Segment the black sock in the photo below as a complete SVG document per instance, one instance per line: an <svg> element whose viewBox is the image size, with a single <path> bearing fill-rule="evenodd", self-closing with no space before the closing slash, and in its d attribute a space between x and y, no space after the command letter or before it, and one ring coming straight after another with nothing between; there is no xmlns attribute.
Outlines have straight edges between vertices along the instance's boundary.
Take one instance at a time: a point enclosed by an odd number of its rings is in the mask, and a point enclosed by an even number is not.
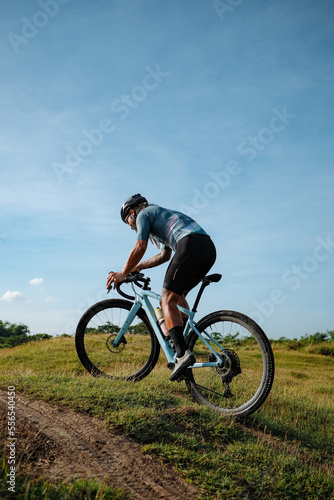
<svg viewBox="0 0 334 500"><path fill-rule="evenodd" d="M188 317L184 318L182 318L183 320L183 331L185 328L186 324L188 320Z"/></svg>
<svg viewBox="0 0 334 500"><path fill-rule="evenodd" d="M178 358L182 357L185 353L186 349L186 344L183 335L183 326L178 326L171 328L169 331L171 338L175 347L177 356Z"/></svg>

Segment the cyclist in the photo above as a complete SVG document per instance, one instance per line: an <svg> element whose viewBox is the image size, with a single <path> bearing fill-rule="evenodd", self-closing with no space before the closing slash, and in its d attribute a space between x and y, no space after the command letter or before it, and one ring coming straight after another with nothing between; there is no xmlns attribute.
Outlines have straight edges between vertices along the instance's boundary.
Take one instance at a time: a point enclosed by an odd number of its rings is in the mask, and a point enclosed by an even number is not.
<svg viewBox="0 0 334 500"><path fill-rule="evenodd" d="M129 273L154 267L170 260L173 250L175 253L167 270L164 280L160 304L162 308L166 325L176 350L176 363L169 380L176 380L179 374L187 367L195 363L195 358L192 352L187 350L183 334L184 325L187 319L183 317L177 305L190 309L185 297L187 293L198 284L214 264L216 257L216 249L211 239L203 229L191 218L183 213L167 209L154 204L148 204L147 199L140 194L135 194L126 200L121 208L121 219L137 232L137 239L121 272L110 272L107 279L107 287L116 287L117 283L123 281ZM160 254L141 262L147 248L148 240L160 249Z"/></svg>

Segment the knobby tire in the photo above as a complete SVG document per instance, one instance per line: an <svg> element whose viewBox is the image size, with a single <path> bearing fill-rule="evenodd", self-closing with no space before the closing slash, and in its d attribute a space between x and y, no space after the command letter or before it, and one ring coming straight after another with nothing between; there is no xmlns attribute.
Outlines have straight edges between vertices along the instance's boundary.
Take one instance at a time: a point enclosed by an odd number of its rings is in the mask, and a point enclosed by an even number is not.
<svg viewBox="0 0 334 500"><path fill-rule="evenodd" d="M148 375L153 369L159 357L160 347L148 318L143 309L139 309L134 320L123 337L122 342L117 346L112 345L133 305L130 301L119 299L110 299L99 302L88 309L81 318L78 324L75 336L75 342L77 353L82 364L89 373L96 377L104 377L118 380L139 381ZM137 331L130 330L133 325L137 325Z"/></svg>
<svg viewBox="0 0 334 500"><path fill-rule="evenodd" d="M207 367L188 369L185 379L188 388L194 398L198 403L207 405L215 411L228 416L243 417L254 412L264 403L270 392L274 378L275 365L271 345L262 329L250 318L240 313L233 311L217 311L206 316L199 321L196 326L201 334L205 332L215 337L222 348L222 352L210 341L211 345L224 361L221 368ZM209 349L192 329L187 336L187 347L194 353L197 362L214 361Z"/></svg>

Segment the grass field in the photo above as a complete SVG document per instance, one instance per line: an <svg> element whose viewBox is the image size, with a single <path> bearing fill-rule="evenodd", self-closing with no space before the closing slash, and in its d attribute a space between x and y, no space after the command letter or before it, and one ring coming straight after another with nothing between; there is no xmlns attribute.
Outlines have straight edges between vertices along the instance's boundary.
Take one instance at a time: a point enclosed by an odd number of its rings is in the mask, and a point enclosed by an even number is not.
<svg viewBox="0 0 334 500"><path fill-rule="evenodd" d="M289 350L282 348L275 350L276 372L274 386L268 399L261 409L243 421L229 420L192 401L184 383L171 383L162 354L154 371L145 379L138 383L133 383L94 378L85 372L77 357L73 338L56 338L49 340L32 342L10 349L0 349L0 387L5 390L10 386L16 386L16 393L68 407L105 420L109 428L122 431L142 443L142 452L154 455L165 464L173 466L181 476L198 487L202 499L334 499L333 459L334 445L333 420L334 398L334 361L332 357ZM123 498L121 492L90 483L78 483L66 486L46 484L35 477L32 469L28 477L18 470L17 477L19 492L14 498L39 498L41 488L48 492L42 498ZM0 492L1 498L6 498L7 490L4 481ZM28 456L22 456L20 461L29 460ZM3 455L6 459L7 450L3 447Z"/></svg>

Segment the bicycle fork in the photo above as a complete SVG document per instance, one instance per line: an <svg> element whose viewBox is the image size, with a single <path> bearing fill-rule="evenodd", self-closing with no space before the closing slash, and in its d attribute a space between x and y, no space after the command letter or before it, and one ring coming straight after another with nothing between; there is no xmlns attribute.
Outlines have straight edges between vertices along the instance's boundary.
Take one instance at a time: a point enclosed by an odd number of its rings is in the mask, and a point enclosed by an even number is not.
<svg viewBox="0 0 334 500"><path fill-rule="evenodd" d="M141 306L141 304L137 302L136 302L131 309L125 321L115 339L113 342L113 347L117 348L121 342L126 343L125 338L125 334L135 317L137 313Z"/></svg>

